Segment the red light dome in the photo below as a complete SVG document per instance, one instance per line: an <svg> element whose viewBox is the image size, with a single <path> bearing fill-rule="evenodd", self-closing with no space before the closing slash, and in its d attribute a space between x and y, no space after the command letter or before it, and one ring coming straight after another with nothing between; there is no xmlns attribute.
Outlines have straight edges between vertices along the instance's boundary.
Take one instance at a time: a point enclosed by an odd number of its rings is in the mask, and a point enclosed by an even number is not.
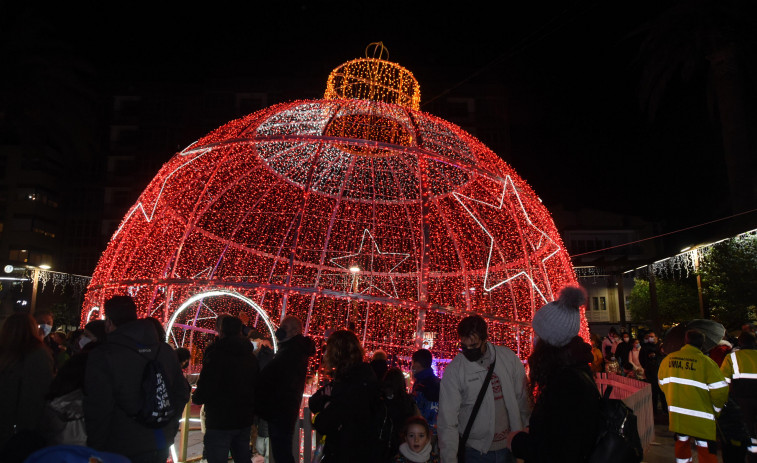
<svg viewBox="0 0 757 463"><path fill-rule="evenodd" d="M292 314L302 319L309 335L319 337L328 330L352 326L367 348L406 354L425 341L437 356L451 358L456 352L456 324L462 316L478 312L490 321L490 339L510 346L524 358L530 351L532 312L555 297L563 286L577 283L570 261L548 211L524 180L482 143L452 123L416 110L420 95L412 74L392 62L367 58L342 65L330 78L326 99L283 103L228 123L178 153L164 165L123 220L99 262L87 293L82 317L85 321L113 294L131 294L143 313L165 321L170 339L177 344L197 343L199 333L211 331L218 312L249 312L258 324Z"/></svg>

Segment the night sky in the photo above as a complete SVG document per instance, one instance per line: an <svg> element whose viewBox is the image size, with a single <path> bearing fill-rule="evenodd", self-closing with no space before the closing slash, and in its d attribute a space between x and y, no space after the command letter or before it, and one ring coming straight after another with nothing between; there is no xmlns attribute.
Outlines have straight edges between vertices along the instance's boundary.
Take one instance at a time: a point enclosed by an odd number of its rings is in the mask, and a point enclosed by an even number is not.
<svg viewBox="0 0 757 463"><path fill-rule="evenodd" d="M207 2L203 5L124 2L115 7L109 2L60 2L47 8L3 1L0 12L4 61L17 69L1 77L5 95L26 78L23 64L32 56L44 56L76 70L50 74L49 80L76 79L95 92L126 82L195 83L209 87L226 78L241 79L257 89L284 100L321 97L329 71L344 61L362 56L368 42L383 41L390 53L390 59L413 71L421 86L422 105L438 96L467 97L474 87L498 84L508 121L509 153L500 153L550 206L597 208L662 222L661 233L728 216L734 212L729 196L721 133L704 51L684 56L686 66L676 66L676 57L669 59L673 71L653 117L642 103L645 73L653 61L640 50L652 32L647 28L673 7L688 7L693 24L704 22L696 17L719 17L707 5L718 3L727 9L754 1L678 2L653 0L608 2L581 0L519 2L377 2L331 1L309 2ZM755 64L754 9L723 18L741 48L744 95L747 104L752 158L755 153ZM757 226L757 214L740 217L738 227ZM754 190L754 164L747 169ZM743 211L757 207L750 199Z"/></svg>

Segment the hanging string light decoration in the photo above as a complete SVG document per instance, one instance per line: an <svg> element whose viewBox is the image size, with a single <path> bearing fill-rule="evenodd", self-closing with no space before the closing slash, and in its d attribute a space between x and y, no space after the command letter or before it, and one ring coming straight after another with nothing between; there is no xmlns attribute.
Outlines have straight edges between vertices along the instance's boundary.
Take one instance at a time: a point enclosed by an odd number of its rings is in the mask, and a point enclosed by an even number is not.
<svg viewBox="0 0 757 463"><path fill-rule="evenodd" d="M455 124L419 111L420 87L411 72L383 58L383 45L376 44L379 56L354 60L337 67L329 77L324 99L296 101L273 106L224 125L175 155L163 166L122 221L101 258L86 295L82 321L114 294L132 294L142 314L157 317L166 324L169 340L178 345L198 345L212 333L216 314L246 312L264 333L267 319L276 324L287 314L303 320L307 334L321 339L332 329L350 328L356 332L368 351L380 348L403 357L421 345L431 345L436 358L452 358L457 352L456 324L464 315L481 314L490 322L492 341L510 346L524 359L530 352L532 337L530 323L534 310L555 299L562 286L577 284L570 260L548 211L526 182L493 152ZM585 318L581 334L589 336Z"/></svg>

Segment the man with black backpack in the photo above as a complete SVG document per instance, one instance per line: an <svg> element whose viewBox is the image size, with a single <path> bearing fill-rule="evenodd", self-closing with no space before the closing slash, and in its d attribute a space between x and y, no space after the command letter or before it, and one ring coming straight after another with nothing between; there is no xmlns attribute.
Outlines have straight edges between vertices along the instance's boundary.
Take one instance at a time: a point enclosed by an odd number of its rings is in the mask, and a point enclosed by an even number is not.
<svg viewBox="0 0 757 463"><path fill-rule="evenodd" d="M146 320L138 320L134 301L128 296L115 296L106 301L104 308L108 336L105 343L90 353L87 363L85 383L84 412L89 446L95 449L124 455L134 463L164 463L167 459L170 447L178 430L178 422L182 411L189 398L190 387L183 375L176 356L170 346L160 339L153 324Z"/></svg>

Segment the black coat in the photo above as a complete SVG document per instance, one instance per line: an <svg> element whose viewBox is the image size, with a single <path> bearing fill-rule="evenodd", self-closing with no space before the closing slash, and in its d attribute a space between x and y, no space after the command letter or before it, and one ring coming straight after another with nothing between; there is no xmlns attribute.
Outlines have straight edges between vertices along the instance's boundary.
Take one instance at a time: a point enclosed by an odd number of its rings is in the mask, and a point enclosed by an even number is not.
<svg viewBox="0 0 757 463"><path fill-rule="evenodd" d="M660 363L664 357L661 351L658 343L648 343L646 342L641 344L641 348L639 356L639 361L644 371L646 378L651 381L656 382L657 380Z"/></svg>
<svg viewBox="0 0 757 463"><path fill-rule="evenodd" d="M517 434L512 443L513 454L529 463L573 462L584 462L593 448L599 432L600 420L600 397L596 385L591 377L589 368L574 366L560 369L551 373L536 401L529 423L529 432Z"/></svg>
<svg viewBox="0 0 757 463"><path fill-rule="evenodd" d="M630 340L629 342L620 342L616 348L615 355L621 369L625 363L629 362L629 354L633 348L633 345Z"/></svg>
<svg viewBox="0 0 757 463"><path fill-rule="evenodd" d="M258 363L253 351L253 346L249 340L240 336L221 338L206 349L202 368L192 400L196 404L205 404L206 426L210 429L239 429L252 425L255 412L255 396L259 373Z"/></svg>
<svg viewBox="0 0 757 463"><path fill-rule="evenodd" d="M350 368L343 377L331 384L331 396L326 396L323 387L309 399L309 407L316 415L314 422L315 429L326 436L324 451L324 461L328 463L369 462L378 461L378 456L371 452L374 442L372 434L372 420L371 405L379 398L379 388L373 369L366 363L360 363Z"/></svg>
<svg viewBox="0 0 757 463"><path fill-rule="evenodd" d="M189 398L190 388L183 374L173 349L160 340L153 324L145 320L137 320L122 325L109 334L106 342L88 354L85 377L84 411L89 446L95 449L124 455L128 457L164 449L171 445L178 430L178 421L181 416L181 411ZM170 396L176 399L178 412L174 420L161 429L151 429L143 426L131 417L140 409L142 400L142 379L144 368L149 358L154 358L156 353L165 373ZM141 355L134 348L144 351Z"/></svg>
<svg viewBox="0 0 757 463"><path fill-rule="evenodd" d="M279 344L278 351L270 362L261 371L257 397L257 412L264 419L270 422L276 422L289 429L293 428L298 417L306 379L308 360L315 352L314 342L309 338L298 334L285 342Z"/></svg>

